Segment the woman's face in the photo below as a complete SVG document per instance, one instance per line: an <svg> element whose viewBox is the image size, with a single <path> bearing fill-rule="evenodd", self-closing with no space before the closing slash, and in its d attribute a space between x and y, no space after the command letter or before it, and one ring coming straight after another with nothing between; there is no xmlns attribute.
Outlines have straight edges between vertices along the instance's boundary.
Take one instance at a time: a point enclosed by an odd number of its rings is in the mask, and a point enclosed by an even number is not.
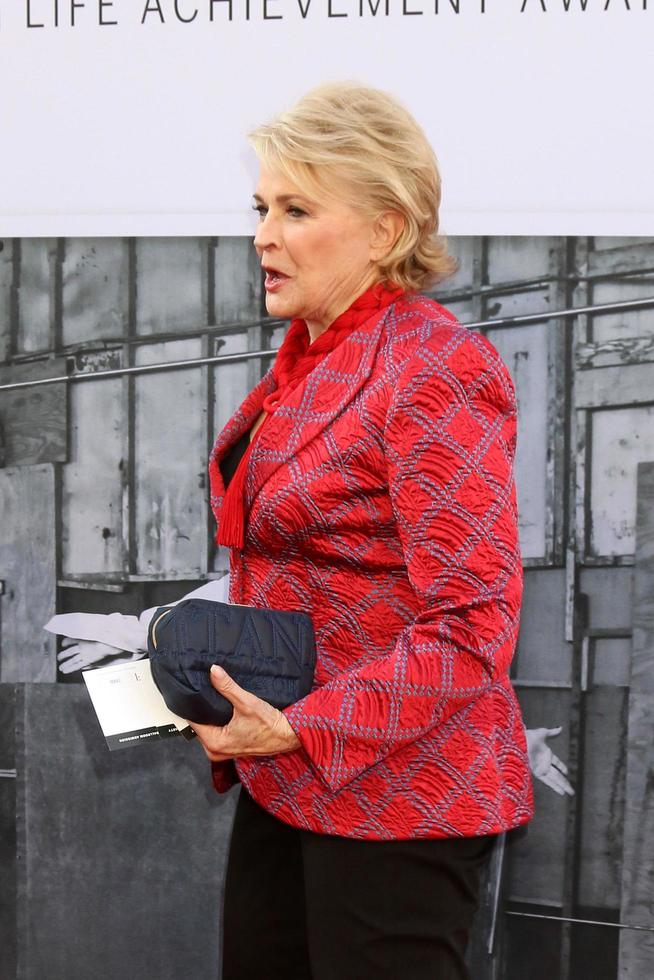
<svg viewBox="0 0 654 980"><path fill-rule="evenodd" d="M297 317L306 319L312 341L370 285L377 280L373 228L373 222L344 202L331 200L324 201L310 197L287 177L262 166L254 198L260 218L254 241L255 247L265 270L266 309L271 316L287 319Z"/></svg>

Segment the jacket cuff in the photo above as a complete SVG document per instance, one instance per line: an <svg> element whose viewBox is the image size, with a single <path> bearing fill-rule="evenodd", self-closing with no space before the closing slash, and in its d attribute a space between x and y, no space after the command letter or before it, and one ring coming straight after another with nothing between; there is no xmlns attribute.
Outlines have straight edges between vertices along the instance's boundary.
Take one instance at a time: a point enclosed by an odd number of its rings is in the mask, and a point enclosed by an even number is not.
<svg viewBox="0 0 654 980"><path fill-rule="evenodd" d="M222 762L211 762L211 772L214 789L219 793L225 793L240 781L233 759Z"/></svg>
<svg viewBox="0 0 654 980"><path fill-rule="evenodd" d="M361 770L354 769L346 774L343 767L344 739L340 734L325 727L317 727L314 721L305 716L298 703L289 706L282 711L301 743L299 751L303 752L313 771L327 789L333 794L343 788L363 771L380 759L370 758Z"/></svg>

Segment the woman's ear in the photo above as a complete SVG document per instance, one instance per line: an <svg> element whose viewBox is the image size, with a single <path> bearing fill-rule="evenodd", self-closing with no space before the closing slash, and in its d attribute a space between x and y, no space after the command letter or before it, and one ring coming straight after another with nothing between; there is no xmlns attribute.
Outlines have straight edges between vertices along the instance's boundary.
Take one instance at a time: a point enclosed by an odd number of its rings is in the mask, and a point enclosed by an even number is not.
<svg viewBox="0 0 654 980"><path fill-rule="evenodd" d="M376 261L382 261L388 254L404 229L405 221L404 217L399 211L391 210L385 210L378 215L373 224L371 238L371 260Z"/></svg>

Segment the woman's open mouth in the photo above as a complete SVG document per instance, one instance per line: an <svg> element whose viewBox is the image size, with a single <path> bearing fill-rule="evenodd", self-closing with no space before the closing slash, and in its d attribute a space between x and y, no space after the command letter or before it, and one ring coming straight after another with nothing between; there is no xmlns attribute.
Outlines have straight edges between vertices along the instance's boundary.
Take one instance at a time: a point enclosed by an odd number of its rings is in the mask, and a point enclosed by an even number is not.
<svg viewBox="0 0 654 980"><path fill-rule="evenodd" d="M273 269L266 270L266 275L264 285L267 292L275 291L278 289L290 278L284 274Z"/></svg>

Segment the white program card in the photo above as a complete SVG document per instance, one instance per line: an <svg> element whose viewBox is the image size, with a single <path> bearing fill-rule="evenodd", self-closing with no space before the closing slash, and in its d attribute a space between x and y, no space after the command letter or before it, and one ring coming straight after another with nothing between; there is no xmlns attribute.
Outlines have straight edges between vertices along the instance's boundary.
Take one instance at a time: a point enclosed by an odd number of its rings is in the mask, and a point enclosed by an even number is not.
<svg viewBox="0 0 654 980"><path fill-rule="evenodd" d="M193 733L187 722L168 709L152 678L149 659L142 660L83 671L83 677L101 727L110 749L125 748L180 735L193 738Z"/></svg>

